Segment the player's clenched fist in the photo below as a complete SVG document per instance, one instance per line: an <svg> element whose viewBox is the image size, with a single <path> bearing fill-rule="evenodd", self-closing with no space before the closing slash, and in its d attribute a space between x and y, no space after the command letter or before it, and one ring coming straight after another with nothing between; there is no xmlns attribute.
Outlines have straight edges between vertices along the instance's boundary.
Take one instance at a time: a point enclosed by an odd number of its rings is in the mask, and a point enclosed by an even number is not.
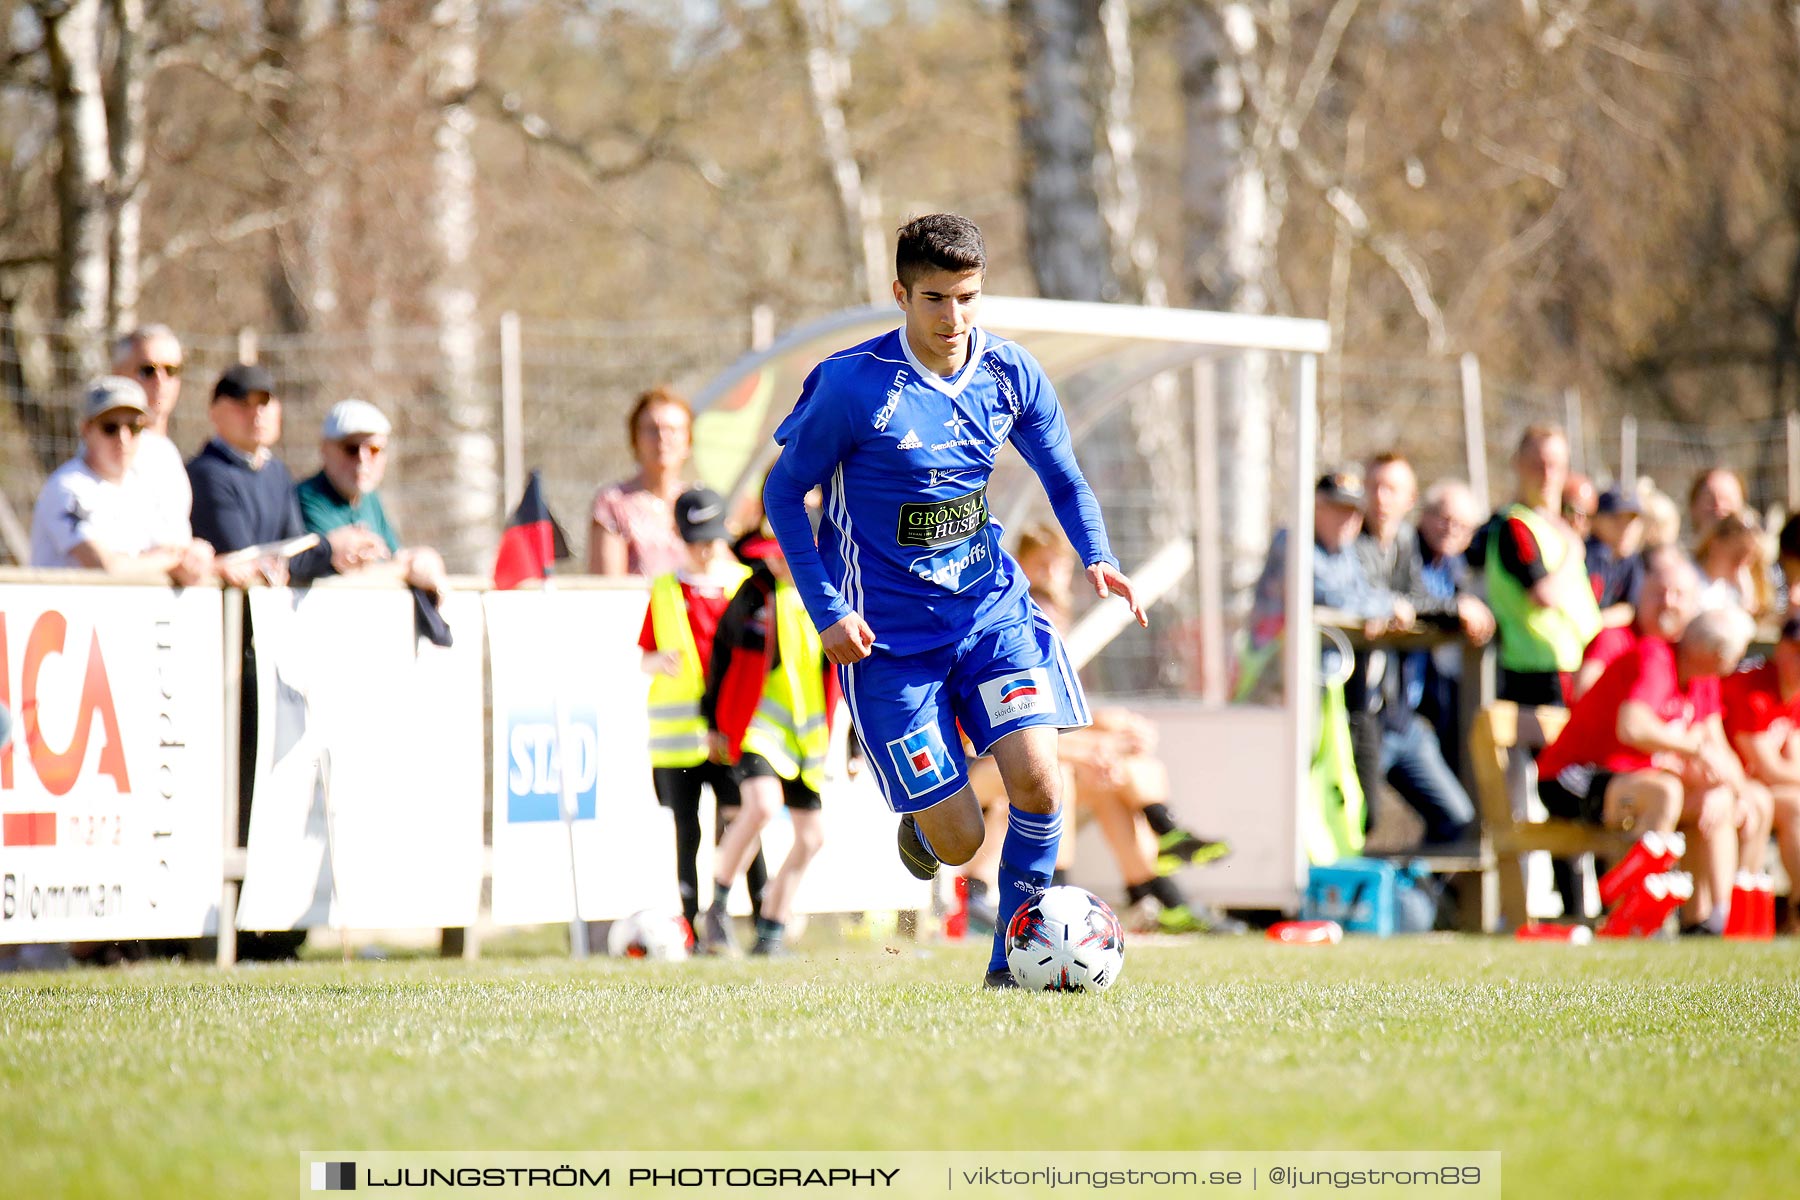
<svg viewBox="0 0 1800 1200"><path fill-rule="evenodd" d="M875 637L872 630L859 614L852 613L821 632L821 645L828 660L835 665L846 665L854 663L868 656L873 648Z"/></svg>

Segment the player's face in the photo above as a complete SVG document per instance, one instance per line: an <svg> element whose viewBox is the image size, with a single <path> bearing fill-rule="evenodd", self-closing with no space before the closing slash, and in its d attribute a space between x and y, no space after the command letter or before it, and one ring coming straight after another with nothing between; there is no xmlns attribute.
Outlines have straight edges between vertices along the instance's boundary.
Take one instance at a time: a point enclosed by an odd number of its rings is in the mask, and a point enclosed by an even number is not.
<svg viewBox="0 0 1800 1200"><path fill-rule="evenodd" d="M896 280L893 285L896 301L906 315L906 336L914 352L922 363L934 369L957 368L966 360L968 336L975 322L984 277L981 271L956 272L933 269L925 272L915 279L910 291Z"/></svg>

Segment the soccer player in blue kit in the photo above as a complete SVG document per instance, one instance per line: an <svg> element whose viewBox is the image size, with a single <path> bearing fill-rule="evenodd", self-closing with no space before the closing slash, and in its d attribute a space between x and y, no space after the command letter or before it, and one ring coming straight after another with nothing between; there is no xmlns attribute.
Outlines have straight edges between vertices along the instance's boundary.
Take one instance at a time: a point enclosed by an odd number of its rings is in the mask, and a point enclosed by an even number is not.
<svg viewBox="0 0 1800 1200"><path fill-rule="evenodd" d="M1085 697L1061 639L1028 595L1028 581L1002 547L1002 528L990 518L985 489L1002 445L1010 441L1036 472L1099 597L1122 596L1141 626L1148 622L1110 550L1098 504L1073 455L1069 430L1051 384L1025 350L974 325L987 263L979 227L959 215L937 214L914 219L899 230L894 297L905 318L903 327L831 356L810 372L795 407L774 433L781 452L764 485L765 510L829 660L838 665L846 701L868 762L891 809L901 814L898 850L907 869L921 880L972 857L983 841L983 818L967 775L957 724L981 755L994 755L1011 803L999 871L999 917L986 986L1017 987L1005 963L1005 929L1023 898L1050 883L1062 827L1057 732L1090 723ZM804 502L807 491L822 484L826 503L816 545Z"/></svg>

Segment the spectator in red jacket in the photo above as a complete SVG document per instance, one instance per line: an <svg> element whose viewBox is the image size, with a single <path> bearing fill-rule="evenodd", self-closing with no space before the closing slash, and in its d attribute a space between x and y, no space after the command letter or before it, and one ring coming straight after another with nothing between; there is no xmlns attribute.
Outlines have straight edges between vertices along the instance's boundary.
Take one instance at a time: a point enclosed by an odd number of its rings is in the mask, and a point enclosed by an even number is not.
<svg viewBox="0 0 1800 1200"><path fill-rule="evenodd" d="M1672 643L1679 640L1697 608L1699 582L1691 562L1676 545L1661 545L1647 550L1644 555L1645 570L1632 623L1603 629L1589 644L1571 688L1574 700L1588 692L1610 664L1635 647L1644 637L1657 637Z"/></svg>
<svg viewBox="0 0 1800 1200"><path fill-rule="evenodd" d="M1800 881L1800 616L1789 616L1782 627L1780 638L1767 662L1728 677L1722 685L1723 727L1749 776L1767 787L1771 794L1771 818L1784 870L1791 881ZM1745 847L1743 868L1752 871L1761 870L1764 842ZM1800 923L1790 913L1790 930L1800 930Z"/></svg>
<svg viewBox="0 0 1800 1200"><path fill-rule="evenodd" d="M1720 678L1733 672L1754 633L1753 621L1739 609L1720 609L1693 618L1676 646L1658 637L1646 638L1612 664L1574 707L1562 734L1538 756L1539 794L1552 816L1620 829L1669 830L1680 826L1690 832L1689 861L1695 862L1699 883L1690 913L1692 929L1708 933L1722 933L1741 845L1768 836L1766 790L1749 782L1726 740L1720 717Z"/></svg>

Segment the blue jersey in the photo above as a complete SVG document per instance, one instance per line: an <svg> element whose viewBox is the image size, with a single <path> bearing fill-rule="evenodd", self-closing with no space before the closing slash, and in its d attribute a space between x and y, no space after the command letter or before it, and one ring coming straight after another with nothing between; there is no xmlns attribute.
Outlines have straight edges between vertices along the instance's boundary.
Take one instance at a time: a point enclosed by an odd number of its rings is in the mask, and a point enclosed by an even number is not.
<svg viewBox="0 0 1800 1200"><path fill-rule="evenodd" d="M985 491L1001 446L1010 440L1043 482L1054 511L1084 564L1114 564L1097 503L1076 462L1067 425L1053 388L1034 359L1016 343L973 329L966 365L951 379L921 366L899 329L824 359L807 378L796 406L774 433L782 451L765 485L765 510L809 612L820 631L857 611L874 631L877 649L911 655L958 641L1013 611L1029 584L1001 545L1002 528L991 517ZM816 548L802 498L815 484L825 487L825 510Z"/></svg>

